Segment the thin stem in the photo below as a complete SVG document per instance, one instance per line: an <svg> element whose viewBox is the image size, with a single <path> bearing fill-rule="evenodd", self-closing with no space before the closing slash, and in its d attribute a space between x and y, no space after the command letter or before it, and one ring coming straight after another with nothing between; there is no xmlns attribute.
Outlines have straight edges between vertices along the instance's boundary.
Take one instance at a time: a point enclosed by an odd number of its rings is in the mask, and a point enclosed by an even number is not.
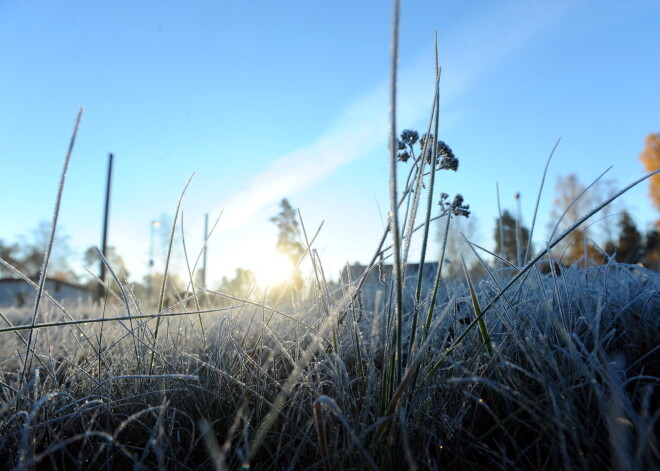
<svg viewBox="0 0 660 471"><path fill-rule="evenodd" d="M162 313L165 296L167 277L173 242L175 235L176 226L181 204L187 189L194 175L194 173L188 180L179 198L175 214L169 241L168 249L160 294L158 308L158 313ZM157 338L161 320L160 315L157 319L154 335L154 346L151 355L149 370L149 375L151 375L153 371L154 357L157 345Z"/></svg>
<svg viewBox="0 0 660 471"><path fill-rule="evenodd" d="M539 190L532 220L532 224L530 229L527 247L524 254L523 263L527 262L528 257L530 257L531 247L538 210L543 189L549 165L558 146L560 142L560 137L555 144L547 160L545 168L543 174ZM498 202L499 205L499 199Z"/></svg>
<svg viewBox="0 0 660 471"><path fill-rule="evenodd" d="M397 196L397 154L398 144L396 126L396 95L398 52L398 39L400 4L400 0L395 0L392 23L390 85L390 136L389 140L390 160L390 217L389 217L394 249L394 268L393 272L396 294L396 304L397 326L396 333L397 379L402 378L402 330L403 326L402 309L402 287L400 242Z"/></svg>
<svg viewBox="0 0 660 471"><path fill-rule="evenodd" d="M420 255L419 269L416 290L412 325L408 356L410 358L415 340L421 295L425 259L430 226L429 222L431 218L431 209L433 205L433 200L435 184L437 149L437 144L439 129L439 88L441 69L438 62L437 32L436 30L435 41L435 60L436 76L434 106L433 105L435 125L434 132L435 139L427 139L425 143L432 142L433 148L433 153L426 211L424 230L422 241L422 247ZM424 151L423 155L427 155ZM412 230L410 236L412 236Z"/></svg>
<svg viewBox="0 0 660 471"><path fill-rule="evenodd" d="M31 325L34 326L38 315L40 303L46 280L47 274L47 270L50 259L56 231L64 186L68 167L78 131L83 111L82 106L78 113L69 145L65 158L58 188L52 222L50 235L41 270ZM22 388L27 371L31 368L31 347L33 340L34 329L31 329L28 341L26 355L19 383L19 389Z"/></svg>

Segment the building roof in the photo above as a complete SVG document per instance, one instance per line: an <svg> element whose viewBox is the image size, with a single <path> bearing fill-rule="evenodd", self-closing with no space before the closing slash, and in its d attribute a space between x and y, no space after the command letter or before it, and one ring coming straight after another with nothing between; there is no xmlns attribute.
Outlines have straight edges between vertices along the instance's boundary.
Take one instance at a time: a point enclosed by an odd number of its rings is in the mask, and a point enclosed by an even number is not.
<svg viewBox="0 0 660 471"><path fill-rule="evenodd" d="M77 289L88 291L88 289L86 286L74 283L68 281L55 278L48 277L45 282L51 282ZM24 283L28 283L25 279L19 278L0 278L0 284ZM38 284L39 279L29 279L36 284Z"/></svg>

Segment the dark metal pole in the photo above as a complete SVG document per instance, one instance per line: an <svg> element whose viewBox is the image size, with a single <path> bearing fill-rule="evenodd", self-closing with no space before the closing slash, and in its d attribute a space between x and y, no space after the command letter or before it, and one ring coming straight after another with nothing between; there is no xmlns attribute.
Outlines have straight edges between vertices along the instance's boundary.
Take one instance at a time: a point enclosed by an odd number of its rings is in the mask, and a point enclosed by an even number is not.
<svg viewBox="0 0 660 471"><path fill-rule="evenodd" d="M113 154L109 153L107 180L105 201L104 220L102 234L102 246L101 251L106 259L108 255L107 250L107 235L108 229L109 209L111 185L113 158ZM106 268L105 264L101 261L100 274L100 280L105 281ZM103 297L104 293L103 285L99 285L99 300Z"/></svg>

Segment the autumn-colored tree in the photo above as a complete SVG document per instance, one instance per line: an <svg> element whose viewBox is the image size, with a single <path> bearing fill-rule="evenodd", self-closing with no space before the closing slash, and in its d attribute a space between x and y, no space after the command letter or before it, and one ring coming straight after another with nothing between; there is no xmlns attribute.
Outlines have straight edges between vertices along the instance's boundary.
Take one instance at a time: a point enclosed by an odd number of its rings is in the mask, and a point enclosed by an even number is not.
<svg viewBox="0 0 660 471"><path fill-rule="evenodd" d="M660 133L651 133L646 139L645 148L640 155L640 160L643 164L648 172L651 172L660 169ZM656 174L650 178L650 188L649 195L655 207L660 210L660 174Z"/></svg>
<svg viewBox="0 0 660 471"><path fill-rule="evenodd" d="M550 238L554 240L559 235L576 224L579 219L591 210L594 205L593 193L585 192L586 188L579 180L575 174L571 174L565 177L559 177L555 186L556 192L550 225ZM568 265L572 264L585 257L585 241L587 257L593 260L602 260L602 255L596 249L591 240L590 234L587 233L587 224L582 224L574 229L553 251L561 255L562 264Z"/></svg>

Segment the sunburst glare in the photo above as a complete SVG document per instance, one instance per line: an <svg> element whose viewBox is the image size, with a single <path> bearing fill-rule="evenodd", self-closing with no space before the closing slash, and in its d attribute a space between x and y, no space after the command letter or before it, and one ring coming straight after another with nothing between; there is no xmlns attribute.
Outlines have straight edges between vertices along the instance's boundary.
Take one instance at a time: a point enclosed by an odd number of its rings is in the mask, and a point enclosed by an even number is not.
<svg viewBox="0 0 660 471"><path fill-rule="evenodd" d="M275 251L264 254L260 261L255 274L255 278L258 286L262 288L272 288L286 282L291 275L295 268L289 258L281 252Z"/></svg>

